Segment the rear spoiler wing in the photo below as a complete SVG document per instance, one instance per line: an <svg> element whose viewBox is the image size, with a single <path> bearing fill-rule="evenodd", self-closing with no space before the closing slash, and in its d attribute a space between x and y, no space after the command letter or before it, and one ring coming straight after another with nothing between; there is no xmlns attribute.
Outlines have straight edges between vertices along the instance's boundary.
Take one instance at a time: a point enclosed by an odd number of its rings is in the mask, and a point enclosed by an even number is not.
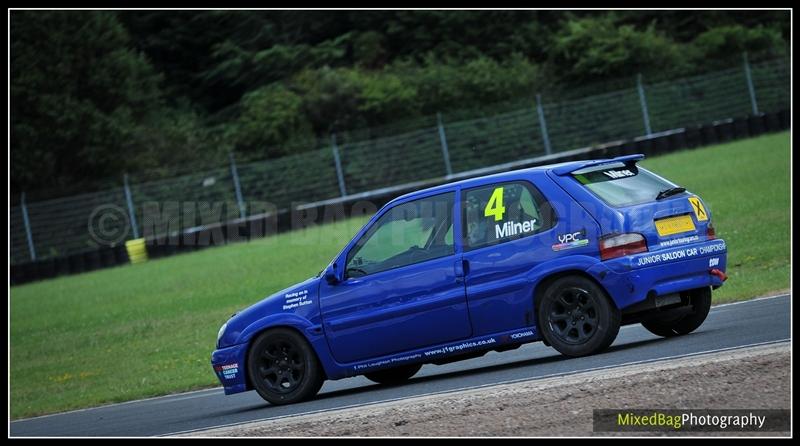
<svg viewBox="0 0 800 446"><path fill-rule="evenodd" d="M622 156L608 159L594 160L583 161L585 162L570 163L566 165L554 168L552 171L556 174L560 176L566 175L585 168L607 164L622 162L626 163L639 161L645 158L645 154L634 154L630 155Z"/></svg>

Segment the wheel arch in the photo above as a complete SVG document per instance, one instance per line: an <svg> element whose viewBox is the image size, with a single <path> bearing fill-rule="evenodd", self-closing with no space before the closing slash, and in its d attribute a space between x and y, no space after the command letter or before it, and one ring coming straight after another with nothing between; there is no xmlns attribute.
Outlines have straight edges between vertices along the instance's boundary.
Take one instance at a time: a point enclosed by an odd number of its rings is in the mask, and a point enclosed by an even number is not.
<svg viewBox="0 0 800 446"><path fill-rule="evenodd" d="M318 361L325 380L328 380L328 373L326 369L317 349L312 341L306 334L304 329L293 324L285 323L279 323L263 325L256 329L249 331L245 341L247 346L244 356L244 365L245 385L247 390L252 390L254 388L249 371L249 356L255 340L267 331L279 329L285 329L294 332L299 335L305 340Z"/></svg>
<svg viewBox="0 0 800 446"><path fill-rule="evenodd" d="M537 329L545 345L552 346L562 354L567 356L576 357L584 356L604 350L616 339L620 324L621 311L606 287L588 272L578 269L565 269L550 274L537 283L534 293L534 313L537 323ZM605 304L608 315L607 324L595 322L594 326L597 330L593 329L591 337L584 337L582 342L572 343L560 338L557 334L555 338L550 338L548 334L548 325L541 326L543 315L539 315L540 309L539 304L547 289L557 281L567 277L576 277L593 284L606 295ZM598 337L595 333L602 327L602 334ZM574 319L572 325L576 324Z"/></svg>
<svg viewBox="0 0 800 446"><path fill-rule="evenodd" d="M619 308L608 289L594 277L586 271L578 269L565 269L548 274L538 281L534 287L533 296L533 308L534 316L538 322L538 304L543 294L548 287L557 280L569 276L579 276L590 280L606 293L608 299L614 307Z"/></svg>

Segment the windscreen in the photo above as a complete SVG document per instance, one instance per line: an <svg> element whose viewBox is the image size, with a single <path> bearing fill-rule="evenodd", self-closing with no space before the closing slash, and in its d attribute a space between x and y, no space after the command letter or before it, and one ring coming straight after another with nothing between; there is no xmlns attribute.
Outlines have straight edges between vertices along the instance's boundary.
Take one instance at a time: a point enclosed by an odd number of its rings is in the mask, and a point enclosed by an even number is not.
<svg viewBox="0 0 800 446"><path fill-rule="evenodd" d="M676 187L676 185L632 163L627 164L619 162L580 170L571 173L575 179L600 198L610 205L616 207L633 205L655 200L661 191L667 190Z"/></svg>

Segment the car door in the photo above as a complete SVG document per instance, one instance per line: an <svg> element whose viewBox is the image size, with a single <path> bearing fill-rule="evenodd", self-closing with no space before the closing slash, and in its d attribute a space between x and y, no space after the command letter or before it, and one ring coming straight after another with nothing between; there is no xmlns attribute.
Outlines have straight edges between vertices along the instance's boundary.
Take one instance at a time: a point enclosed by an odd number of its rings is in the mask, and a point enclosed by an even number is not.
<svg viewBox="0 0 800 446"><path fill-rule="evenodd" d="M457 211L456 192L450 192L399 203L384 211L336 262L345 266L343 280L334 284L323 282L320 289L320 303L325 334L334 357L340 364L359 361L469 337L471 332L460 260L456 252L454 240L458 222L453 218Z"/></svg>
<svg viewBox="0 0 800 446"><path fill-rule="evenodd" d="M556 217L551 205L531 182L526 179L488 184L462 190L463 252L464 267L467 272L465 279L468 303L473 325L473 335L477 336L535 325L532 290L527 275L534 267L555 257L557 253L551 248L557 239L554 228Z"/></svg>

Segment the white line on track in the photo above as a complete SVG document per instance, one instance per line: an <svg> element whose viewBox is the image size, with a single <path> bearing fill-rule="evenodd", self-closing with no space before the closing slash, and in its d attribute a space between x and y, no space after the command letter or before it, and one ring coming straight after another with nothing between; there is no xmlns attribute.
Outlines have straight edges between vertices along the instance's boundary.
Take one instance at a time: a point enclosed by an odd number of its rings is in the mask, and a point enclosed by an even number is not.
<svg viewBox="0 0 800 446"><path fill-rule="evenodd" d="M790 294L779 294L781 295L766 296L743 301L740 301L722 304L712 306L709 315L722 313L733 310L727 307L761 301L768 300L790 296ZM620 331L627 329L634 328L639 328L645 330L640 324L636 323L636 324L627 325L620 327ZM791 300L790 303L791 306Z"/></svg>
<svg viewBox="0 0 800 446"><path fill-rule="evenodd" d="M712 306L712 310L718 308L726 307L736 305L744 304L766 300L790 296L789 292L783 294L768 296L766 296L740 301L722 304ZM791 299L790 304L791 306Z"/></svg>
<svg viewBox="0 0 800 446"><path fill-rule="evenodd" d="M425 393L364 403L355 404L279 416L245 421L163 434L157 436L170 436L247 424L266 421L271 421L307 415L335 411L357 407L363 407L413 398L454 393L494 386L504 385L527 381L534 381L553 377L566 376L582 373L656 362L690 357L765 345L777 344L790 341L791 338L736 346L678 355L668 356L624 363L550 374L531 378L522 378L454 389L442 391Z"/></svg>

